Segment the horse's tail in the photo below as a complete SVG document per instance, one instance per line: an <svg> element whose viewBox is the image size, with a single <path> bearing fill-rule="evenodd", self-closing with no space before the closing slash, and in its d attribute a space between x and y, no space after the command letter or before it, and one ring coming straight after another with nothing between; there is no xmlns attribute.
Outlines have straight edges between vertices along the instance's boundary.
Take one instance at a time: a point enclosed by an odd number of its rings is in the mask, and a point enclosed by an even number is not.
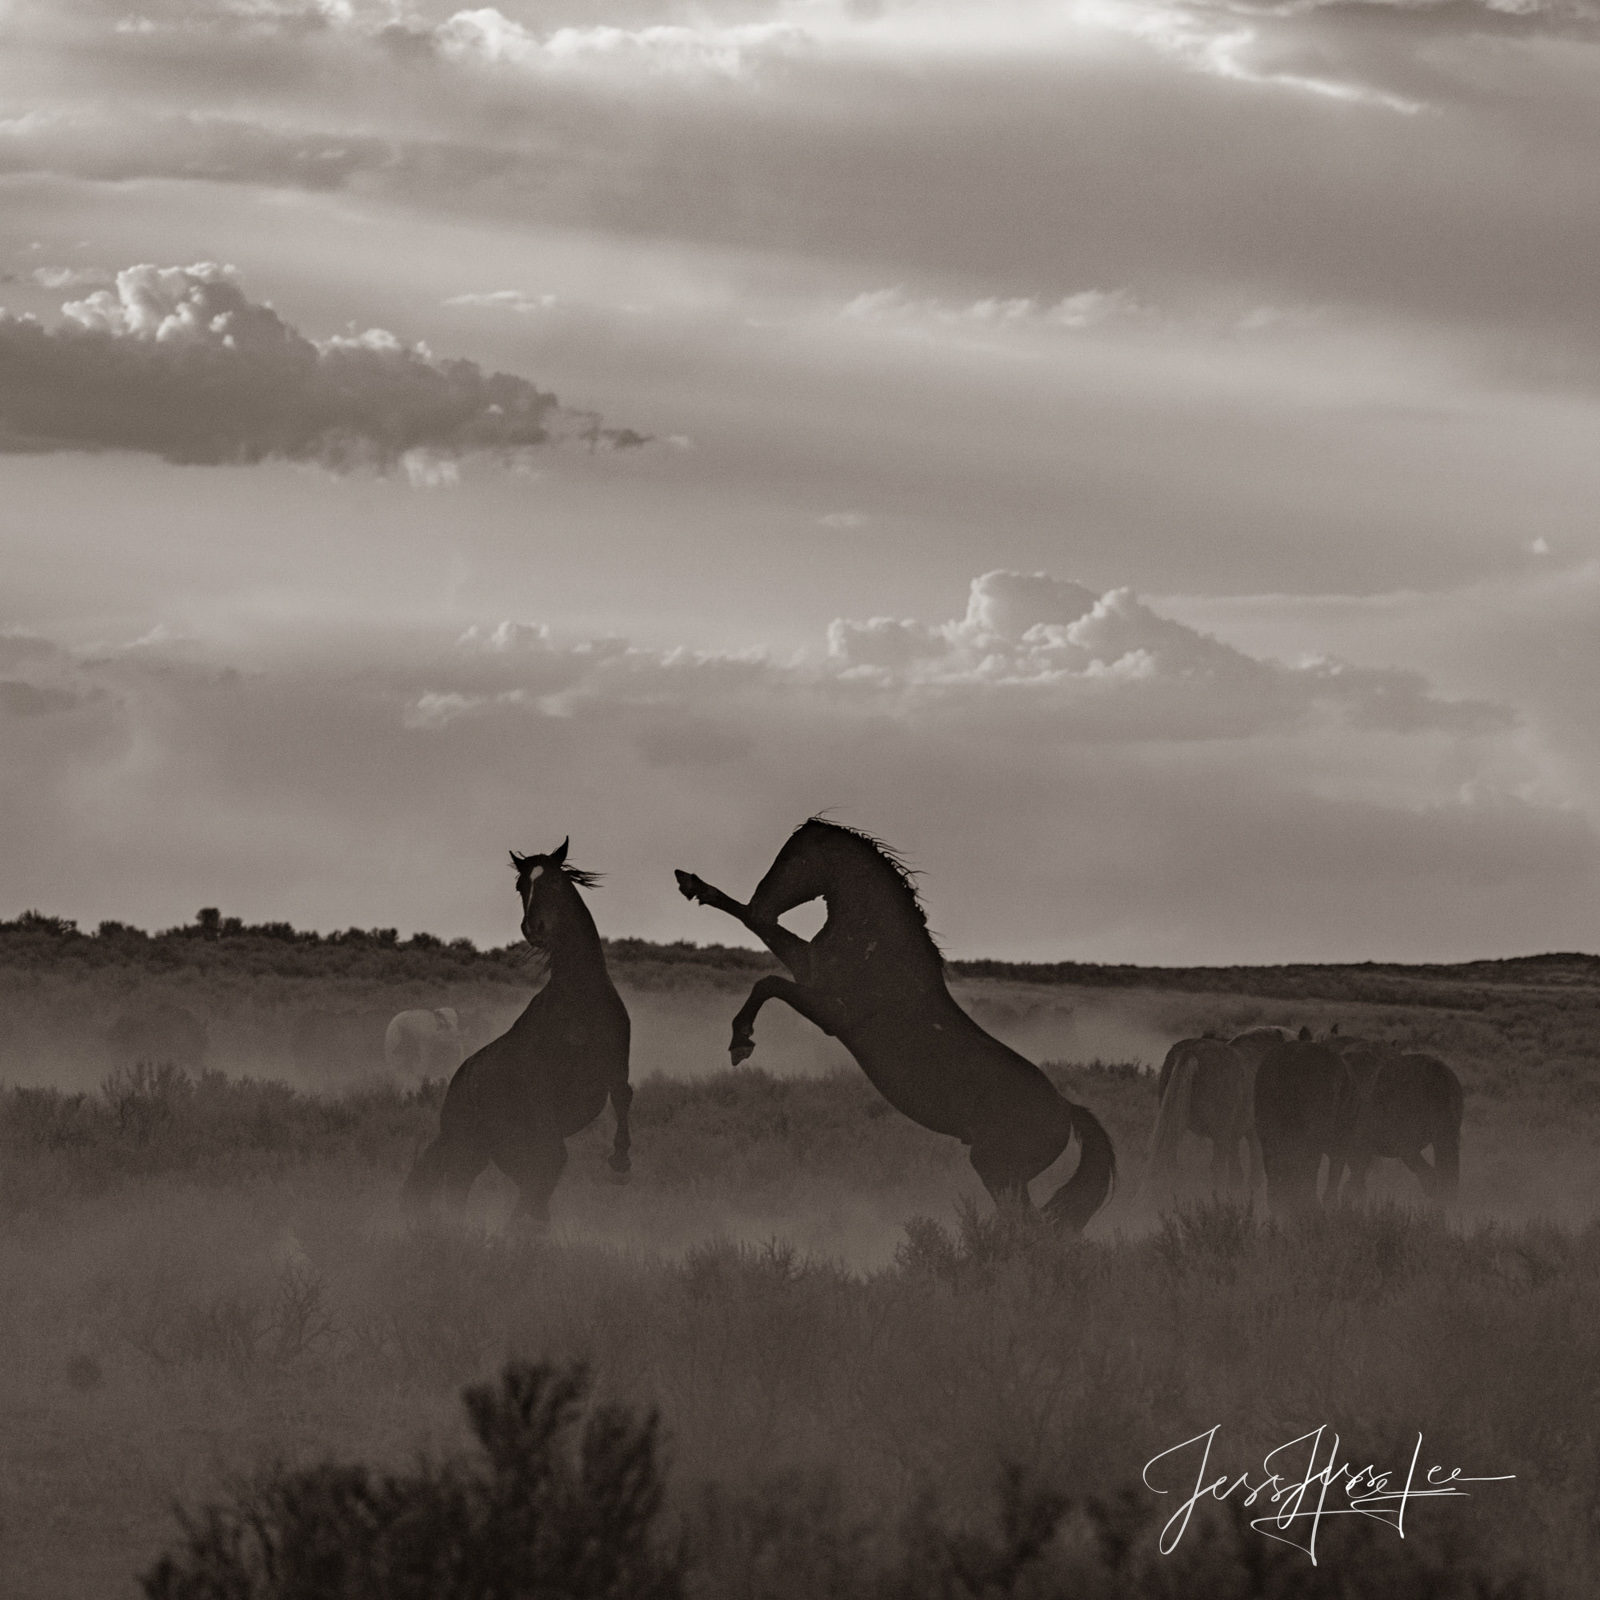
<svg viewBox="0 0 1600 1600"><path fill-rule="evenodd" d="M1189 1121L1194 1082L1199 1066L1198 1052L1192 1047L1178 1047L1173 1053L1178 1057L1171 1064L1151 1138L1145 1170L1137 1192L1141 1192L1152 1179L1176 1171L1178 1151Z"/></svg>
<svg viewBox="0 0 1600 1600"><path fill-rule="evenodd" d="M1051 1223L1079 1232L1107 1201L1113 1192L1116 1176L1115 1152L1108 1134L1097 1118L1087 1108L1063 1099L1062 1105L1081 1144L1079 1163L1071 1178L1058 1189L1041 1208Z"/></svg>

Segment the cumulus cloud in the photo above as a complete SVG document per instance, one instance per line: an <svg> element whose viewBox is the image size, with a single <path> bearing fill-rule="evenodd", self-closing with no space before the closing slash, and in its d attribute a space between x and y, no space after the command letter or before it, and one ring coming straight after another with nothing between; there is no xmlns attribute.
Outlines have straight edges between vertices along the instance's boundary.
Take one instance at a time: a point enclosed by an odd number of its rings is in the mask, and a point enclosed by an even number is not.
<svg viewBox="0 0 1600 1600"><path fill-rule="evenodd" d="M0 311L0 450L118 449L149 452L176 463L213 464L283 459L346 469L354 466L401 467L415 486L453 483L460 458L477 452L507 458L564 434L598 445L625 446L645 442L636 432L604 428L593 414L563 411L555 396L512 374L486 371L470 360L436 358L424 345L408 346L384 329L315 341L284 321L270 305L248 300L233 268L204 262L188 267L135 266L117 273L114 287L65 304L59 327Z"/></svg>
<svg viewBox="0 0 1600 1600"><path fill-rule="evenodd" d="M583 859L610 874L597 906L606 932L714 938L732 931L675 898L669 868L691 867L734 890L748 888L798 819L827 805L909 849L924 868L935 923L959 953L1188 961L1465 955L1594 942L1600 839L1581 805L1534 793L1508 717L1443 699L1418 675L1291 666L1222 646L1117 590L1104 595L1040 574L1000 572L974 582L964 614L942 623L842 624L843 652L796 663L761 654L645 649L614 638L563 642L537 622L485 622L451 642L399 634L356 667L272 651L242 673L223 674L215 648L155 646L83 656L0 640L0 677L79 695L77 707L0 706L0 800L13 818L13 848L0 863L0 903L162 922L221 899L257 919L419 926L500 939L514 934L498 870L507 842L570 831ZM1399 718L1381 708L1399 683L1412 701Z"/></svg>
<svg viewBox="0 0 1600 1600"><path fill-rule="evenodd" d="M612 25L560 26L540 34L491 7L459 11L431 31L432 46L448 58L547 71L617 67L661 73L713 73L732 77L747 71L754 61L806 43L810 37L806 30L787 20L732 23L658 23L631 28Z"/></svg>
<svg viewBox="0 0 1600 1600"><path fill-rule="evenodd" d="M1352 667L1335 659L1315 659L1296 665L1253 657L1178 621L1159 616L1126 588L1099 595L1081 585L1040 574L993 572L974 580L964 618L937 624L883 617L833 621L828 632L829 659L844 680L948 692L988 685L1028 692L1077 735L1127 739L1158 737L1177 740L1240 737L1332 718L1357 727L1410 733L1431 729L1469 735L1505 730L1513 720L1506 708L1481 700L1448 700L1435 695L1419 672Z"/></svg>

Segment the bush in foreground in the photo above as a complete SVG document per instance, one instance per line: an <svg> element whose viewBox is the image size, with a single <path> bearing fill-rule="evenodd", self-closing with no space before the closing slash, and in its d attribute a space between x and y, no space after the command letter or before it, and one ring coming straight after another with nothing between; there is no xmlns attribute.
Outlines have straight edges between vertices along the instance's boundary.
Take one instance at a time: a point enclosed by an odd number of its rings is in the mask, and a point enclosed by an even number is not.
<svg viewBox="0 0 1600 1600"><path fill-rule="evenodd" d="M684 1600L1003 1600L1170 1600L1197 1595L1217 1600L1540 1600L1545 1591L1531 1578L1492 1574L1471 1551L1448 1542L1400 1541L1390 1526L1362 1517L1330 1517L1318 1534L1319 1560L1262 1534L1237 1502L1199 1512L1179 1548L1162 1556L1158 1537L1170 1511L1136 1489L1077 1501L1033 1482L1018 1468L1003 1472L993 1513L969 1525L952 1524L930 1496L918 1501L893 1538L851 1517L830 1475L780 1475L751 1492L709 1488L672 1546L658 1530L666 1494L654 1412L639 1420L626 1407L596 1404L578 1424L590 1387L586 1368L512 1363L495 1386L469 1387L463 1397L482 1454L387 1475L331 1461L308 1469L275 1468L231 1499L182 1518L185 1542L142 1579L147 1600Z"/></svg>
<svg viewBox="0 0 1600 1600"><path fill-rule="evenodd" d="M590 1383L585 1368L511 1364L497 1385L468 1388L464 1398L482 1458L419 1462L409 1474L379 1475L362 1466L329 1462L303 1470L274 1469L227 1504L210 1504L198 1517L183 1516L184 1548L160 1561L142 1581L148 1600L501 1600L567 1597L601 1600L679 1600L682 1558L663 1550L654 1534L664 1494L654 1413L639 1422L622 1406L596 1405L577 1428Z"/></svg>

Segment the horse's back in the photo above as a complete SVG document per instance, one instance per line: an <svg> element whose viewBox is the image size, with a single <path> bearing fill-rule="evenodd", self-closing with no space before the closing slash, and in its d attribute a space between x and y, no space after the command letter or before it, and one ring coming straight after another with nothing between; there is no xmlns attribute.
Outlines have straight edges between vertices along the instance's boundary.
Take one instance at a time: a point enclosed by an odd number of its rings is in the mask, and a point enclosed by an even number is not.
<svg viewBox="0 0 1600 1600"><path fill-rule="evenodd" d="M1330 1148L1325 1141L1335 1136L1349 1103L1351 1080L1349 1070L1337 1052L1313 1041L1284 1040L1267 1052L1256 1072L1254 1088L1254 1109L1258 1134L1264 1144L1274 1138L1296 1138L1319 1141L1323 1150Z"/></svg>
<svg viewBox="0 0 1600 1600"><path fill-rule="evenodd" d="M1188 1129L1206 1138L1224 1138L1236 1130L1248 1111L1249 1074L1244 1062L1228 1043L1213 1037L1182 1039L1167 1052L1158 1081L1158 1103L1166 1100L1175 1073L1181 1068L1188 1073Z"/></svg>
<svg viewBox="0 0 1600 1600"><path fill-rule="evenodd" d="M1374 1083L1362 1120L1377 1154L1401 1156L1414 1152L1459 1128L1464 1098L1459 1078L1445 1062L1426 1054L1396 1052L1394 1058L1385 1061Z"/></svg>

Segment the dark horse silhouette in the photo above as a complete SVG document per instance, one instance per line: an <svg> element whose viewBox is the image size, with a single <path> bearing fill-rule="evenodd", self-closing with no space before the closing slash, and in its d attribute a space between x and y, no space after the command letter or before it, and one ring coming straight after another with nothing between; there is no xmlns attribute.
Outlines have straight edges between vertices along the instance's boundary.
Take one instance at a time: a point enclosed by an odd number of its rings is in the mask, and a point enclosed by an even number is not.
<svg viewBox="0 0 1600 1600"><path fill-rule="evenodd" d="M617 1122L610 1168L620 1176L629 1170L629 1109L633 1095L628 1079L630 1018L610 979L596 926L577 889L594 885L595 876L566 864L567 840L552 854L523 857L512 851L525 938L548 959L548 979L507 1032L470 1056L454 1074L441 1107L439 1137L421 1153L404 1185L402 1200L411 1210L426 1206L442 1190L448 1202L461 1203L477 1177L491 1161L519 1185L520 1199L514 1215L541 1226L548 1222L549 1200L567 1161L564 1140L585 1128L600 1114L609 1095Z"/></svg>
<svg viewBox="0 0 1600 1600"><path fill-rule="evenodd" d="M862 832L814 817L799 827L786 842L745 906L691 873L676 872L684 896L730 914L765 943L794 976L760 978L734 1020L730 1055L736 1064L752 1054L755 1016L768 999L781 999L825 1032L840 1039L887 1101L924 1127L959 1138L970 1147L972 1165L995 1201L1028 1201L1027 1184L1061 1154L1076 1131L1082 1148L1076 1172L1042 1207L1052 1221L1080 1230L1108 1198L1115 1179L1115 1157L1108 1135L1090 1111L1063 1098L1037 1066L983 1030L949 995L941 959L907 869L886 846ZM779 925L782 913L821 896L827 907L827 923L809 942Z"/></svg>
<svg viewBox="0 0 1600 1600"><path fill-rule="evenodd" d="M1318 1181L1322 1156L1330 1157L1327 1199L1334 1199L1359 1100L1359 1084L1339 1049L1304 1038L1280 1042L1268 1049L1256 1071L1254 1094L1255 1127L1263 1158L1269 1206L1278 1213L1291 1214L1314 1210L1318 1204Z"/></svg>
<svg viewBox="0 0 1600 1600"><path fill-rule="evenodd" d="M1458 1077L1446 1063L1426 1054L1404 1053L1391 1046L1353 1042L1341 1052L1357 1084L1357 1103L1346 1142L1346 1186L1343 1197L1359 1202L1364 1197L1367 1174L1375 1157L1398 1158L1417 1176L1428 1199L1453 1204L1459 1188L1459 1144L1465 1097ZM1422 1153L1430 1145L1434 1154L1431 1166Z"/></svg>

